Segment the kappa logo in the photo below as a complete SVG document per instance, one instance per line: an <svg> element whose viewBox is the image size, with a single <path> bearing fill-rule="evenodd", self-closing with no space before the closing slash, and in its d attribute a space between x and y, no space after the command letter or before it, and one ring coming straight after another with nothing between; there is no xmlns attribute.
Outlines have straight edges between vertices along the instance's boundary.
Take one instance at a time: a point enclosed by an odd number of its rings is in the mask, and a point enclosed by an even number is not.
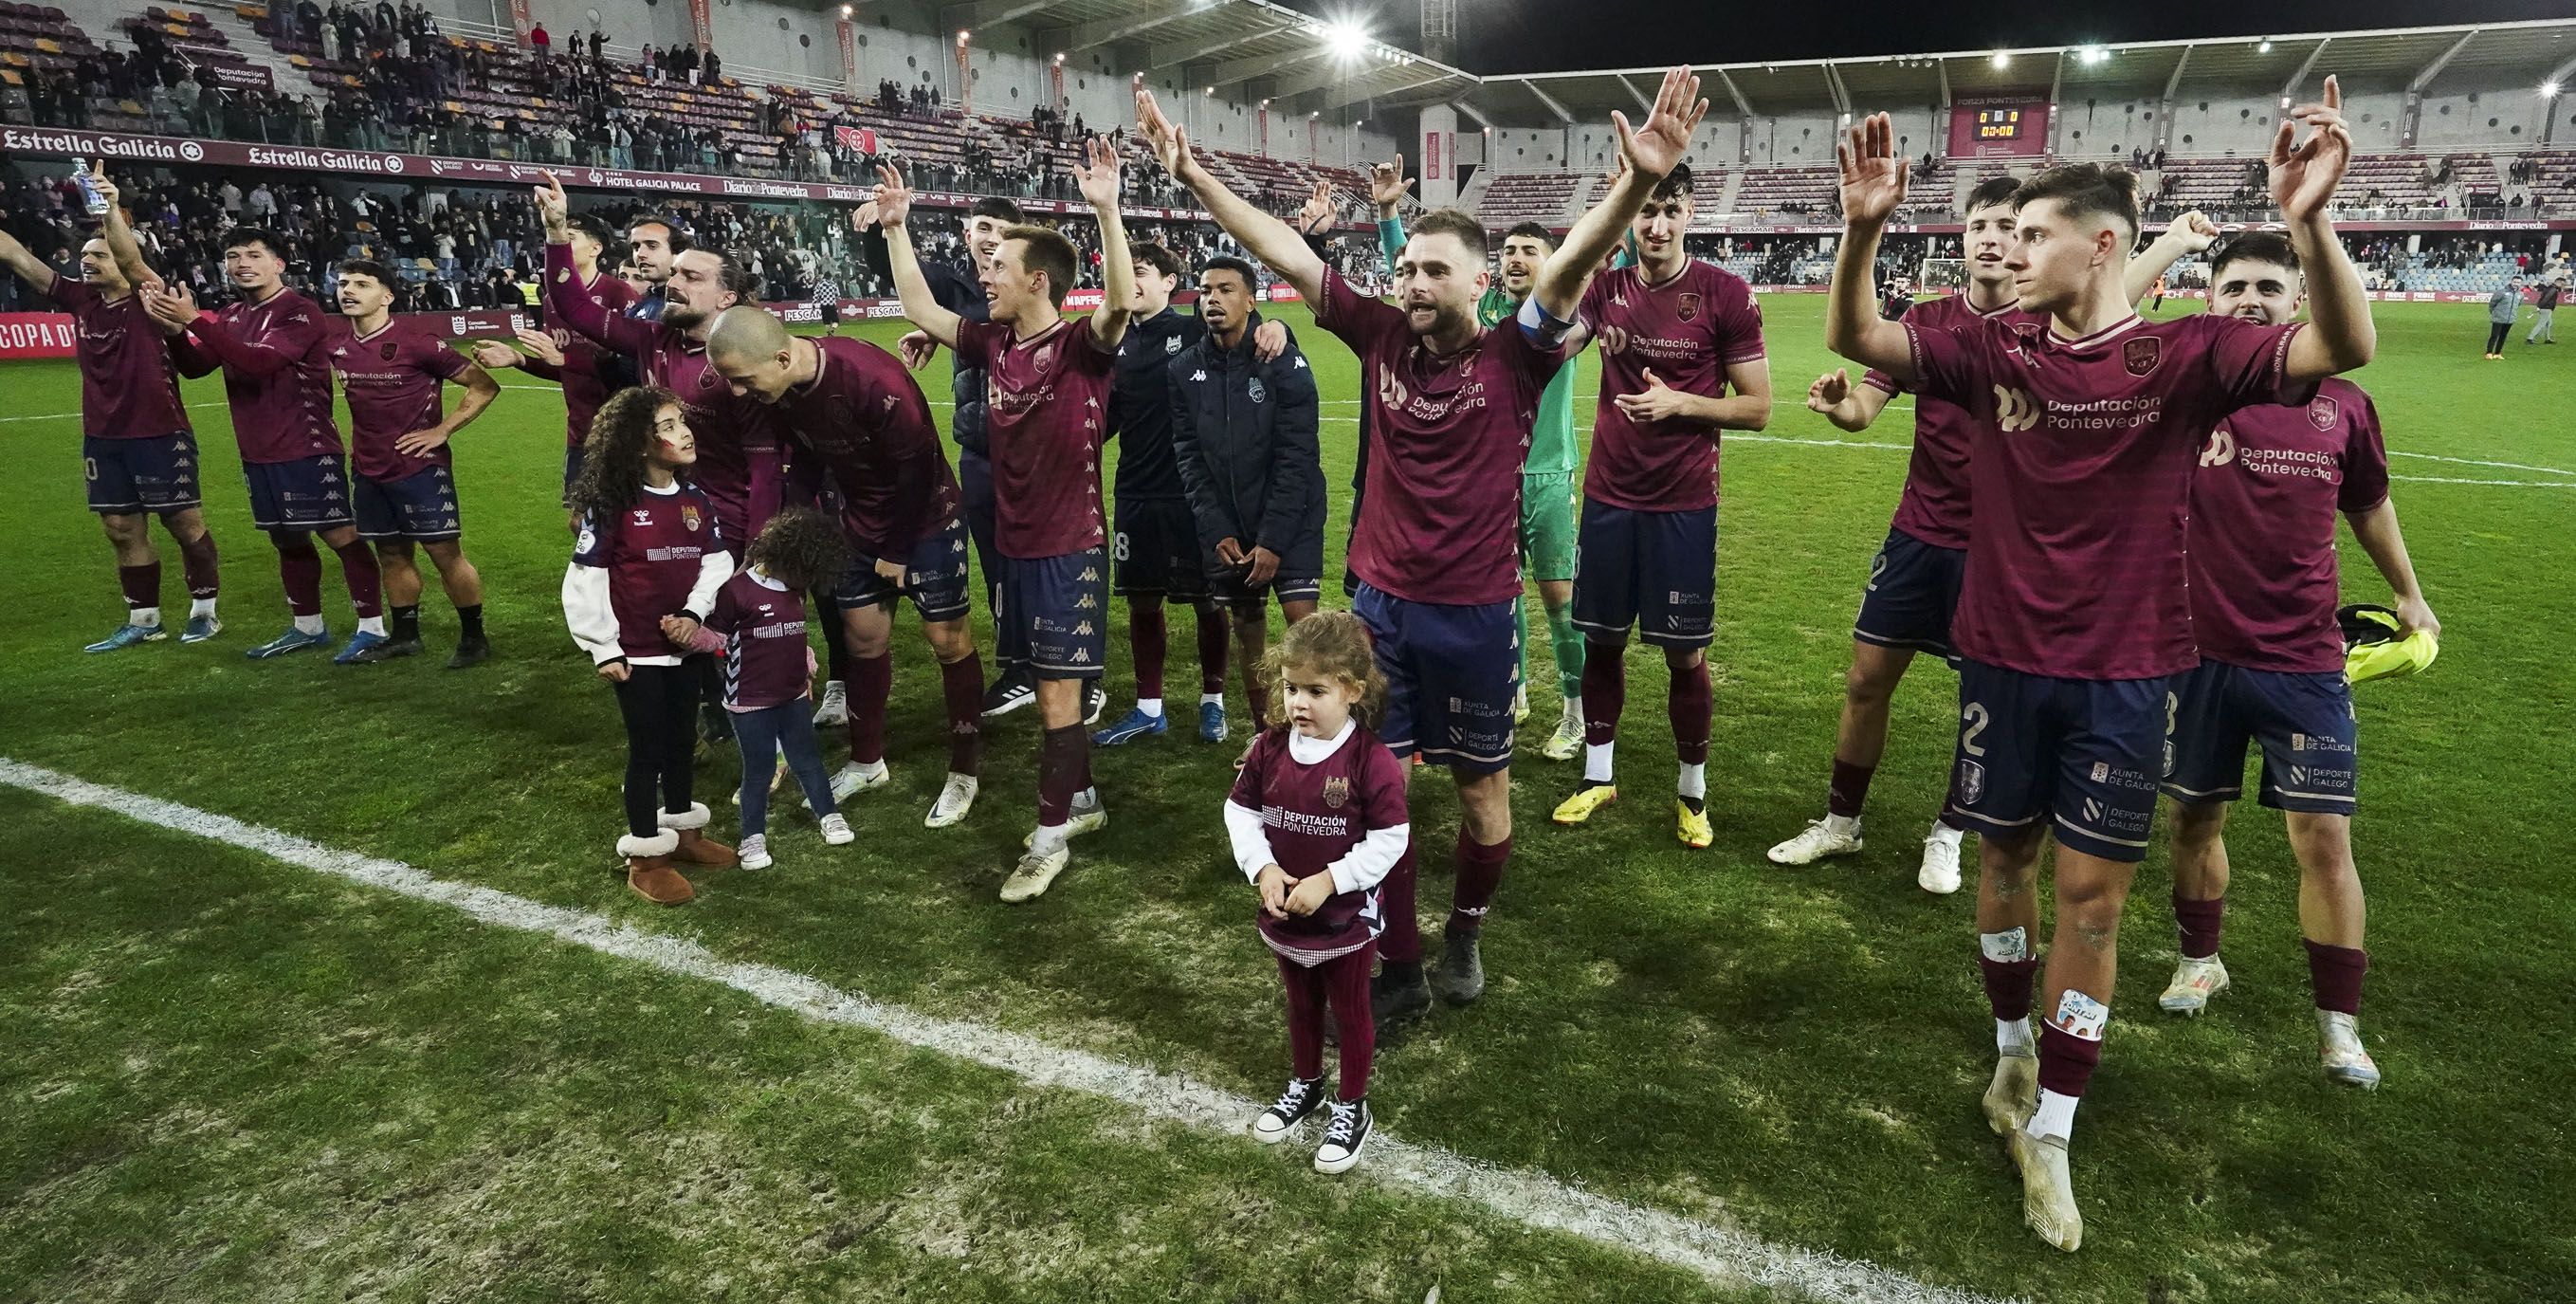
<svg viewBox="0 0 2576 1304"><path fill-rule="evenodd" d="M1077 575L1077 582L1087 584L1096 583L1100 577L1097 568L1087 566Z"/></svg>
<svg viewBox="0 0 2576 1304"><path fill-rule="evenodd" d="M1350 796L1350 782L1346 776L1333 776L1326 779L1322 786L1322 799L1328 808L1339 809L1348 803Z"/></svg>
<svg viewBox="0 0 2576 1304"><path fill-rule="evenodd" d="M1676 314L1680 321L1686 323L1696 320L1701 310L1701 295L1697 292L1684 292L1678 296Z"/></svg>
<svg viewBox="0 0 2576 1304"><path fill-rule="evenodd" d="M2199 458L2199 466L2205 468L2224 466L2234 461L2237 449L2233 432L2226 426L2222 425L2213 429L2212 433Z"/></svg>
<svg viewBox="0 0 2576 1304"><path fill-rule="evenodd" d="M1257 377L1248 381L1247 394L1249 401L1255 404L1266 402L1266 389Z"/></svg>
<svg viewBox="0 0 2576 1304"><path fill-rule="evenodd" d="M2129 375L2143 378L2155 369L2161 358L2161 337L2147 336L2124 341L2122 353L2123 366Z"/></svg>
<svg viewBox="0 0 2576 1304"><path fill-rule="evenodd" d="M1092 623L1086 620L1077 623L1071 633L1076 637L1088 637L1092 635L1094 630Z"/></svg>
<svg viewBox="0 0 2576 1304"><path fill-rule="evenodd" d="M1077 648L1073 650L1071 659L1076 665L1088 663L1088 654L1087 649Z"/></svg>
<svg viewBox="0 0 2576 1304"><path fill-rule="evenodd" d="M2027 391L1998 384L1993 387L1996 404L1996 419L1999 429L2006 433L2031 430L2039 423L2040 407Z"/></svg>
<svg viewBox="0 0 2576 1304"><path fill-rule="evenodd" d="M2308 408L2308 417L2311 425L2320 431L2331 431L2339 420L2339 401L2332 396L2319 396L2312 401Z"/></svg>
<svg viewBox="0 0 2576 1304"><path fill-rule="evenodd" d="M1087 594L1077 599L1074 605L1077 610L1091 610L1096 608L1098 604L1095 598Z"/></svg>
<svg viewBox="0 0 2576 1304"><path fill-rule="evenodd" d="M1207 380L1207 372L1203 369L1195 370L1191 378L1192 382L1203 382Z"/></svg>
<svg viewBox="0 0 2576 1304"><path fill-rule="evenodd" d="M1309 369L1306 361L1302 356L1298 356L1293 363L1294 369Z"/></svg>

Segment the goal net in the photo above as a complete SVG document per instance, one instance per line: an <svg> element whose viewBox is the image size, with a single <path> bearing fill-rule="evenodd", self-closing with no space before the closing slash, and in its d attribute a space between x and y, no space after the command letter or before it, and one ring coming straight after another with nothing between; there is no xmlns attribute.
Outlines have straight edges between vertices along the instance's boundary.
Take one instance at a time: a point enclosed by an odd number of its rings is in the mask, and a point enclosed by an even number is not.
<svg viewBox="0 0 2576 1304"><path fill-rule="evenodd" d="M1966 260L1961 258L1929 258L1923 261L1921 288L1929 290L1962 290L1966 282Z"/></svg>

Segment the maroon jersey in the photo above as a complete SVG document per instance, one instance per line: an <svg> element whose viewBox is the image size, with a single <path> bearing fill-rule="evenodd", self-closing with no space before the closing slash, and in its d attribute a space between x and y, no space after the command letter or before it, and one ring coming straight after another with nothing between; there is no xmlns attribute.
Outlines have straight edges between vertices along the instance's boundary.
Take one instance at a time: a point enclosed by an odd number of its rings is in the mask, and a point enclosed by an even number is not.
<svg viewBox="0 0 2576 1304"><path fill-rule="evenodd" d="M1311 764L1300 763L1292 753L1291 729L1267 729L1255 742L1228 798L1235 806L1259 813L1273 861L1294 881L1328 871L1374 831L1408 826L1404 768L1373 733L1354 724L1331 754ZM1257 925L1273 950L1321 959L1354 950L1376 936L1383 924L1376 884L1354 891L1336 891L1312 915L1273 919L1256 906Z"/></svg>
<svg viewBox="0 0 2576 1304"><path fill-rule="evenodd" d="M1976 519L1952 635L1959 652L1972 660L2037 675L2097 682L2174 674L2198 663L2191 623L2186 536L2192 468L2200 446L2220 419L2238 408L2305 396L2285 374L2289 346L2300 326L2266 327L2205 313L2154 324L2135 317L2077 340L2060 339L2048 325L1987 319L1951 331L1905 322L1922 394L1959 405L1973 424L1970 472Z"/></svg>
<svg viewBox="0 0 2576 1304"><path fill-rule="evenodd" d="M775 706L804 697L810 685L804 596L750 569L737 572L721 587L702 626L724 639L725 704L729 709L747 711Z"/></svg>
<svg viewBox="0 0 2576 1304"><path fill-rule="evenodd" d="M735 394L707 360L702 342L691 338L684 329L630 317L610 308L605 284L623 284L610 277L596 278L590 287L576 291L569 243L547 246L547 302L556 319L611 351L634 359L646 383L673 391L680 399L698 451L692 480L720 511L730 548L740 548L777 507L783 487L783 458L772 419L764 404Z"/></svg>
<svg viewBox="0 0 2576 1304"><path fill-rule="evenodd" d="M813 456L800 460L800 476L808 467L837 491L842 524L854 547L874 558L900 558L956 515L960 495L924 394L896 358L875 345L856 339L824 337L812 340L820 353L817 379L785 393L775 406L788 436Z"/></svg>
<svg viewBox="0 0 2576 1304"><path fill-rule="evenodd" d="M1363 401L1370 404L1364 502L1350 548L1350 565L1359 579L1397 598L1423 603L1481 605L1517 599L1520 589L1518 529L1522 472L1541 394L1567 357L1562 351L1544 348L1514 319L1487 329L1459 353L1445 357L1433 353L1410 328L1404 310L1361 294L1328 270L1316 314L1318 323L1350 345L1362 363Z"/></svg>
<svg viewBox="0 0 2576 1304"><path fill-rule="evenodd" d="M532 358L521 365L529 374L560 383L565 403L568 446L577 447L583 443L598 409L613 392L601 366L609 356L594 342L561 324L548 331L565 360L559 367ZM584 285L576 272L563 279L576 292L596 300L607 311L621 315L639 298L636 291L621 278L600 274Z"/></svg>
<svg viewBox="0 0 2576 1304"><path fill-rule="evenodd" d="M1893 527L1925 543L1951 549L1967 548L1972 504L1968 471L1972 421L1955 403L1917 394L1912 452ZM1972 307L1965 292L1945 296L1914 306L1906 320L1924 328L1957 329L1988 318L2045 324L2045 317L2024 313L2011 302L1987 313ZM1907 391L1886 373L1872 369L1863 376L1863 383L1891 395Z"/></svg>
<svg viewBox="0 0 2576 1304"><path fill-rule="evenodd" d="M192 360L222 366L236 441L244 463L269 464L342 454L343 445L333 417L328 318L311 300L291 289L281 288L263 303L240 302L200 317L172 348L184 367Z"/></svg>
<svg viewBox="0 0 2576 1304"><path fill-rule="evenodd" d="M663 617L682 612L701 573L701 562L709 550L723 547L712 502L695 486L682 482L665 494L646 489L629 508L609 518L585 517L577 538L574 565L606 570L619 647L627 658L676 658L684 653L666 638L660 624Z"/></svg>
<svg viewBox="0 0 2576 1304"><path fill-rule="evenodd" d="M2202 658L2252 669L2312 673L2339 672L2346 662L2338 620L2337 514L2369 512L2388 498L2389 470L2378 418L2366 393L2347 380L2327 379L2305 405L2263 405L2240 408L2219 423L2202 452L2191 492L2190 581L2194 631Z"/></svg>
<svg viewBox="0 0 2576 1304"><path fill-rule="evenodd" d="M399 480L431 467L452 465L451 449L444 444L424 456L399 452L395 442L403 435L437 425L443 416L443 385L464 375L468 361L439 340L391 319L372 335L349 335L334 339L328 351L350 411L352 447L357 474L381 483Z"/></svg>
<svg viewBox="0 0 2576 1304"><path fill-rule="evenodd" d="M960 323L956 348L961 357L985 360L989 375L987 430L994 486L997 549L1006 557L1026 559L1057 557L1102 546L1106 539L1098 470L1116 359L1083 322L1066 320L1026 340L1015 339L1012 327L968 320Z"/></svg>
<svg viewBox="0 0 2576 1304"><path fill-rule="evenodd" d="M1638 264L1600 274L1586 291L1578 312L1602 350L1602 379L1584 495L1589 499L1629 510L1664 512L1705 509L1717 502L1720 430L1680 419L1639 424L1616 405L1615 397L1647 391L1649 369L1671 390L1714 398L1726 394L1726 367L1766 357L1760 311L1745 280L1695 258L1667 281L1651 284Z"/></svg>
<svg viewBox="0 0 2576 1304"><path fill-rule="evenodd" d="M57 275L45 296L75 318L81 375L83 430L87 437L112 440L156 438L192 431L179 390L168 342L146 310L140 292L110 302L86 283Z"/></svg>

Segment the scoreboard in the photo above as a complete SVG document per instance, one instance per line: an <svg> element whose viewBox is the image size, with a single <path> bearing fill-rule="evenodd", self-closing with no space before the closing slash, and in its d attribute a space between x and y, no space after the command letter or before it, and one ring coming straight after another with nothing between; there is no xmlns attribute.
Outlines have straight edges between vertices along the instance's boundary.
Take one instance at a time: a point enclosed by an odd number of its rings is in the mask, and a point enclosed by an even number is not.
<svg viewBox="0 0 2576 1304"><path fill-rule="evenodd" d="M2025 92L1965 97L1953 101L1949 134L1949 154L1953 157L2010 156L2035 156L2046 152L2049 105L2044 97Z"/></svg>

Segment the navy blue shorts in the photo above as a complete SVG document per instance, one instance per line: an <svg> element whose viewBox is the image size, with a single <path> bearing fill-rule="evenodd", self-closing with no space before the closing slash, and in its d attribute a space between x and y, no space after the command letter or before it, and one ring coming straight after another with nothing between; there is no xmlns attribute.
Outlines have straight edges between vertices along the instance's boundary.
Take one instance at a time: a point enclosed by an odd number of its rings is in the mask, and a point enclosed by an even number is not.
<svg viewBox="0 0 2576 1304"><path fill-rule="evenodd" d="M1196 602L1209 598L1208 558L1201 548L1194 515L1186 499L1119 498L1114 519L1115 591L1119 597L1160 594L1175 601Z"/></svg>
<svg viewBox="0 0 2576 1304"><path fill-rule="evenodd" d="M1960 665L1961 721L1948 809L1972 832L2008 834L2046 827L2064 847L2108 860L2135 863L2145 858L2159 781L2166 767L2175 678L2093 681L2045 677L1962 659Z"/></svg>
<svg viewBox="0 0 2576 1304"><path fill-rule="evenodd" d="M1274 594L1282 605L1295 602L1319 603L1321 591L1321 580L1318 574L1293 575L1284 560L1282 566L1267 583L1257 586L1247 584L1243 569L1223 567L1210 574L1210 587L1217 603L1229 609L1257 614L1262 611L1269 596Z"/></svg>
<svg viewBox="0 0 2576 1304"><path fill-rule="evenodd" d="M189 432L144 439L110 439L83 437L84 474L90 511L102 514L170 513L201 506L197 445Z"/></svg>
<svg viewBox="0 0 2576 1304"><path fill-rule="evenodd" d="M582 445L572 445L567 448L564 461L563 490L563 505L569 508L571 491L583 465L584 451Z"/></svg>
<svg viewBox="0 0 2576 1304"><path fill-rule="evenodd" d="M880 605L892 606L899 596L909 596L922 619L933 624L962 618L970 612L968 534L961 518L955 517L914 546L903 558L906 574L900 588L875 570L877 558L863 552L855 555L853 565L832 591L836 606L845 611Z"/></svg>
<svg viewBox="0 0 2576 1304"><path fill-rule="evenodd" d="M1105 549L1095 548L1078 553L1039 559L1006 558L998 621L1021 633L1032 668L1039 679L1094 679L1102 675L1106 648L1107 557Z"/></svg>
<svg viewBox="0 0 2576 1304"><path fill-rule="evenodd" d="M1401 759L1419 752L1427 762L1478 775L1507 769L1514 744L1513 706L1519 679L1513 600L1481 605L1427 604L1397 598L1362 582L1352 608L1373 635L1375 660L1388 683L1385 719L1379 731L1388 749Z"/></svg>
<svg viewBox="0 0 2576 1304"><path fill-rule="evenodd" d="M2249 740L2260 746L2263 762L2258 797L2262 805L2281 810L2346 815L2354 812L2357 796L2357 731L2349 685L2342 672L2301 673L2257 670L2208 660L2174 681L2176 700L2171 760L2162 791L2184 803L2226 802L2240 798Z"/></svg>
<svg viewBox="0 0 2576 1304"><path fill-rule="evenodd" d="M430 466L396 481L380 482L364 476L356 477L354 496L356 523L361 536L372 540L403 539L418 542L451 541L461 536L461 515L452 470L444 466Z"/></svg>
<svg viewBox="0 0 2576 1304"><path fill-rule="evenodd" d="M1856 640L1886 647L1932 652L1945 657L1953 656L1950 633L1966 560L1966 551L1933 545L1892 527L1874 559L1852 635Z"/></svg>
<svg viewBox="0 0 2576 1304"><path fill-rule="evenodd" d="M350 480L343 455L326 454L285 462L244 464L252 523L259 530L319 531L353 524Z"/></svg>
<svg viewBox="0 0 2576 1304"><path fill-rule="evenodd" d="M1716 530L1716 507L1676 512L1644 512L1610 506L1588 498L1583 501L1574 571L1572 622L1593 641L1623 645L1633 624L1646 644L1664 647L1703 648L1713 637Z"/></svg>

